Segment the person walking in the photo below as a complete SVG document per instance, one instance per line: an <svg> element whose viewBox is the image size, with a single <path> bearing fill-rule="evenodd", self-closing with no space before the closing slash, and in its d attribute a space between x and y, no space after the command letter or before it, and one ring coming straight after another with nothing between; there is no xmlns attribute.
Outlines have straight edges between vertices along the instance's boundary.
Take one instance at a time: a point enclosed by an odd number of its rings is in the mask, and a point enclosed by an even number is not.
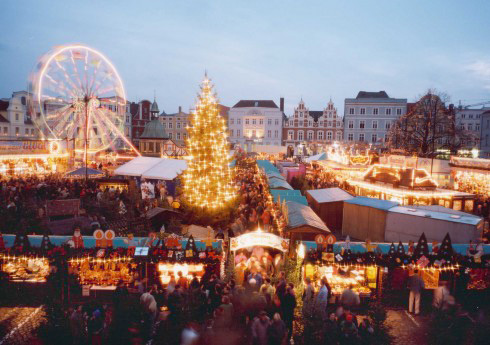
<svg viewBox="0 0 490 345"><path fill-rule="evenodd" d="M270 320L265 311L261 311L254 319L251 327L253 343L255 345L268 345L268 337L267 332L270 324Z"/></svg>
<svg viewBox="0 0 490 345"><path fill-rule="evenodd" d="M296 307L296 300L294 290L294 285L291 283L289 283L286 289L286 292L282 301L281 306L284 321L288 330L288 339L290 339L292 335L293 329L294 311Z"/></svg>
<svg viewBox="0 0 490 345"><path fill-rule="evenodd" d="M306 286L302 296L303 302L303 306L302 310L304 319L305 318L309 318L313 316L313 311L315 299L314 300L315 295L315 291L313 286L312 285L311 280L308 276L305 280Z"/></svg>
<svg viewBox="0 0 490 345"><path fill-rule="evenodd" d="M418 269L415 269L413 275L408 278L408 287L410 291L409 296L409 312L412 313L414 312L417 316L420 312L420 300L421 292L425 287L424 280L418 275Z"/></svg>
<svg viewBox="0 0 490 345"><path fill-rule="evenodd" d="M342 293L340 300L342 305L346 308L352 309L360 305L360 299L359 295L355 292L353 290L353 285L349 283L349 287L345 289Z"/></svg>
<svg viewBox="0 0 490 345"><path fill-rule="evenodd" d="M280 345L284 344L286 337L287 333L287 329L285 324L281 318L279 313L275 313L273 317L273 321L269 326L267 331L268 345Z"/></svg>

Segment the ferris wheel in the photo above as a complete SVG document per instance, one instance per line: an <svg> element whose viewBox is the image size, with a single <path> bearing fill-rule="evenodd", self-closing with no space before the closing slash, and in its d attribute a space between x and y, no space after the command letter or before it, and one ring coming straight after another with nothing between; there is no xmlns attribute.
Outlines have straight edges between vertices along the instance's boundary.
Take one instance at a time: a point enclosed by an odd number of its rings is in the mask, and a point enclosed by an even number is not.
<svg viewBox="0 0 490 345"><path fill-rule="evenodd" d="M75 152L95 153L115 146L115 141L119 137L129 145L134 148L124 134L124 125L126 113L126 96L122 81L117 71L111 61L98 51L85 45L76 44L58 47L43 56L31 76L30 91L32 99L30 103L32 120L36 124L44 138L72 140Z"/></svg>

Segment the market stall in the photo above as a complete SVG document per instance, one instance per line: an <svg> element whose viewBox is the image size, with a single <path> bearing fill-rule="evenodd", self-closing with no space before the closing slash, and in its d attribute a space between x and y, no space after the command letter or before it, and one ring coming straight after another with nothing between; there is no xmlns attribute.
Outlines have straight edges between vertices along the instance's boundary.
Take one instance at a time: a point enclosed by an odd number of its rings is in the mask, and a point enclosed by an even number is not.
<svg viewBox="0 0 490 345"><path fill-rule="evenodd" d="M48 258L35 255L0 255L0 271L8 275L9 282L41 283L45 283L50 273L50 267Z"/></svg>
<svg viewBox="0 0 490 345"><path fill-rule="evenodd" d="M308 190L306 193L306 197L312 208L316 213L325 223L329 228L335 231L338 231L342 229L342 222L344 205L344 201L352 199L354 197L340 188L334 187L336 188L331 188L312 190Z"/></svg>
<svg viewBox="0 0 490 345"><path fill-rule="evenodd" d="M248 272L261 272L263 275L272 276L276 274L280 271L285 259L284 255L289 248L289 240L270 233L260 231L250 232L230 239L230 249L233 254L233 261L235 265L235 270L238 284L243 284Z"/></svg>
<svg viewBox="0 0 490 345"><path fill-rule="evenodd" d="M285 213L286 221L286 233L291 242L294 242L298 240L313 240L315 236L321 234L323 235L331 233L329 229L325 224L309 206L293 201L288 201L284 203L283 215Z"/></svg>
<svg viewBox="0 0 490 345"><path fill-rule="evenodd" d="M427 170L419 168L406 168L380 165L378 164L372 166L367 170L362 179L349 179L347 182L350 188L355 195L399 202L402 205L439 205L456 210L473 211L475 195L468 193L452 190L438 188L437 182L431 178Z"/></svg>
<svg viewBox="0 0 490 345"><path fill-rule="evenodd" d="M68 164L69 155L66 150L66 146L64 142L56 140L0 140L0 175L11 176L19 176L33 174L39 175L56 173L66 171Z"/></svg>

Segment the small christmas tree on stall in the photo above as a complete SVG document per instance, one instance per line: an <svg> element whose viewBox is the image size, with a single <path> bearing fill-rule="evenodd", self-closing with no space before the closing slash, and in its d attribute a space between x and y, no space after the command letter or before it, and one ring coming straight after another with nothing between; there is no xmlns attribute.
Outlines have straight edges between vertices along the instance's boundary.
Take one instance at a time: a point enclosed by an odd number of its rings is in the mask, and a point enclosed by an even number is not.
<svg viewBox="0 0 490 345"><path fill-rule="evenodd" d="M415 249L413 257L416 258L418 258L422 256L426 256L426 258L429 254L429 251L427 241L425 234L423 232L419 239Z"/></svg>
<svg viewBox="0 0 490 345"><path fill-rule="evenodd" d="M203 208L216 211L223 208L236 197L232 182L232 174L229 166L231 161L228 155L227 131L225 121L219 114L217 99L207 75L205 75L195 111L191 114L190 126L188 130L189 136L187 140L188 162L188 167L183 176L183 188L186 201L190 206Z"/></svg>
<svg viewBox="0 0 490 345"><path fill-rule="evenodd" d="M397 255L400 257L405 256L405 249L401 241L400 241L397 247Z"/></svg>
<svg viewBox="0 0 490 345"><path fill-rule="evenodd" d="M452 242L449 233L447 233L443 240L441 245L439 251L440 256L445 258L449 258L453 255L453 251Z"/></svg>

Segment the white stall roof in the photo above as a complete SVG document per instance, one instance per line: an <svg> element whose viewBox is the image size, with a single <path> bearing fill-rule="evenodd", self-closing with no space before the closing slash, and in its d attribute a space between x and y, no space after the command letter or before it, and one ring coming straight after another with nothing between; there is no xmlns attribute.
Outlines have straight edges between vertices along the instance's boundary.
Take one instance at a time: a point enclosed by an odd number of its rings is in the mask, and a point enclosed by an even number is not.
<svg viewBox="0 0 490 345"><path fill-rule="evenodd" d="M340 188L335 187L331 188L312 190L308 190L307 193L315 200L319 203L334 202L348 200L353 198L353 196Z"/></svg>
<svg viewBox="0 0 490 345"><path fill-rule="evenodd" d="M140 176L147 170L159 163L163 159L152 157L146 157L140 156L142 157L137 157L117 168L114 172L115 175L134 176Z"/></svg>
<svg viewBox="0 0 490 345"><path fill-rule="evenodd" d="M187 162L184 160L169 159L165 159L143 173L142 176L144 178L151 179L172 180L174 179L185 170L187 169Z"/></svg>
<svg viewBox="0 0 490 345"><path fill-rule="evenodd" d="M151 179L173 180L187 168L187 162L183 160L161 158L147 157L138 157L121 166L114 171L114 175L135 176Z"/></svg>
<svg viewBox="0 0 490 345"><path fill-rule="evenodd" d="M403 214L429 218L457 223L476 225L478 225L482 219L482 218L468 214L464 215L457 215L449 213L444 212L440 212L414 208L402 206L396 206L391 208L390 208L388 212L398 213Z"/></svg>

